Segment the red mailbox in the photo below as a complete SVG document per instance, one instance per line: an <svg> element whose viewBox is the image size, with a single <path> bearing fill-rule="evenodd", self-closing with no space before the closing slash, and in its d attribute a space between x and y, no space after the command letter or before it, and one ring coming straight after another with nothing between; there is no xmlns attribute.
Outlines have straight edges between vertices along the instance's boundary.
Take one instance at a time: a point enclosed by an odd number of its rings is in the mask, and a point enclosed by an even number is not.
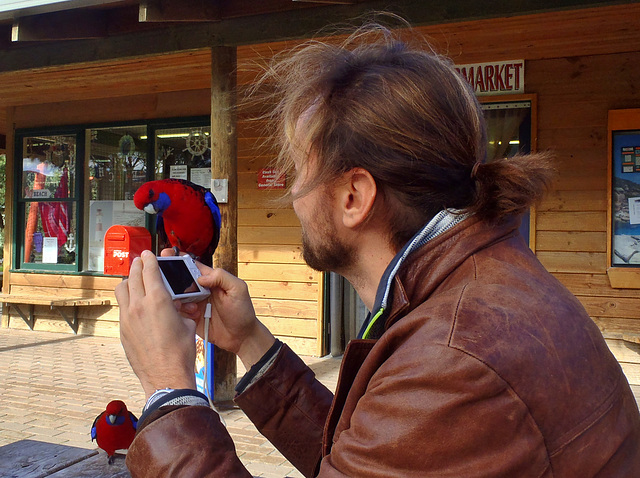
<svg viewBox="0 0 640 478"><path fill-rule="evenodd" d="M142 251L151 249L151 236L148 230L142 227L114 225L107 230L104 240L104 249L105 253L104 262L104 274L128 276L130 265L133 259L140 256Z"/></svg>

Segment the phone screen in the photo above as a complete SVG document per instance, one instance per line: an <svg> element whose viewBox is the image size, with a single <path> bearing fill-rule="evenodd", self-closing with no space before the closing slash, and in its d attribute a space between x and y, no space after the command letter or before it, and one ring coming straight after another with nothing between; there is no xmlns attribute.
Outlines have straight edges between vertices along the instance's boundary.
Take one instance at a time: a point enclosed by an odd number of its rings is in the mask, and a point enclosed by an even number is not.
<svg viewBox="0 0 640 478"><path fill-rule="evenodd" d="M185 263L181 260L174 260L170 261L159 261L158 263L162 272L170 286L174 295L177 295L192 292L197 292L199 289L195 283L191 273Z"/></svg>

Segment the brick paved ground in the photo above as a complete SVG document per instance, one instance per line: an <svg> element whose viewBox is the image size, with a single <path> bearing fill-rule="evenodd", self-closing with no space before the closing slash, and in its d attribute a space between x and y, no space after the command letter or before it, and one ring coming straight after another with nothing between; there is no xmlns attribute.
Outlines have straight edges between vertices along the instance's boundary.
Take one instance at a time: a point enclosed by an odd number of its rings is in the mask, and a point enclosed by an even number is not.
<svg viewBox="0 0 640 478"><path fill-rule="evenodd" d="M2 328L0 332L0 461L4 450L16 448L16 442L27 440L94 450L97 446L90 440L89 429L94 419L111 399L122 399L137 416L144 404L144 396L137 380L130 368L118 339L27 331ZM222 412L241 460L255 476L269 477L302 476L257 431L239 408ZM321 381L334 391L340 362L339 358L320 359L303 357L314 370ZM31 476L17 472L11 476ZM239 365L239 375L244 372Z"/></svg>

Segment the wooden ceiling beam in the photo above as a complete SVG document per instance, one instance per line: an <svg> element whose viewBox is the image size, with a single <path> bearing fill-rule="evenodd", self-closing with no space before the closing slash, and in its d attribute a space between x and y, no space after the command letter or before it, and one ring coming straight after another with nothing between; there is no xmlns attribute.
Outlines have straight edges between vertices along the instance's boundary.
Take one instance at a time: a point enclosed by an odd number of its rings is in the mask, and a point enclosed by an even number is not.
<svg viewBox="0 0 640 478"><path fill-rule="evenodd" d="M107 36L108 23L106 15L98 10L69 10L64 11L18 18L13 23L11 38L13 42L53 41L103 38Z"/></svg>
<svg viewBox="0 0 640 478"><path fill-rule="evenodd" d="M215 22L235 18L285 12L322 6L326 4L351 4L360 3L365 0L319 0L315 2L309 2L286 0L140 0L138 18L141 23L178 22Z"/></svg>
<svg viewBox="0 0 640 478"><path fill-rule="evenodd" d="M396 0L397 6L390 10L387 0L370 0L353 5L328 5L267 14L225 19L219 22L211 22L184 24L169 24L157 29L150 23L140 24L150 28L142 31L119 34L103 39L90 39L68 42L63 49L54 42L34 43L17 48L0 48L0 72L78 63L136 56L151 55L217 46L234 46L309 37L327 26L341 23L349 19L358 18L371 11L389 10L402 16L414 25L437 24L456 21L463 21L555 11L611 6L611 0L523 0L501 3L501 8L496 10L490 3L471 0L460 0L444 3L439 0ZM233 0L232 4L243 3L250 0ZM622 0L621 3L635 4L630 0ZM264 2L257 2L257 8Z"/></svg>
<svg viewBox="0 0 640 478"><path fill-rule="evenodd" d="M8 48L11 46L12 24L2 24L0 27L0 50Z"/></svg>
<svg viewBox="0 0 640 478"><path fill-rule="evenodd" d="M221 20L220 7L220 2L217 0L141 0L139 7L139 22L143 23L148 22L216 22Z"/></svg>
<svg viewBox="0 0 640 478"><path fill-rule="evenodd" d="M344 4L348 5L358 3L354 0L292 0L292 2L299 3L306 3L327 4Z"/></svg>

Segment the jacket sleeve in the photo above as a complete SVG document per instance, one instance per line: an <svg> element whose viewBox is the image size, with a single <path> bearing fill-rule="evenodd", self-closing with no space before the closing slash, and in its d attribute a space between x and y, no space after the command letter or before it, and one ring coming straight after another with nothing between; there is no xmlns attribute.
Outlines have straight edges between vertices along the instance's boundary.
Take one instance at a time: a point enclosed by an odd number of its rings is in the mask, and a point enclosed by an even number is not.
<svg viewBox="0 0 640 478"><path fill-rule="evenodd" d="M321 448L324 425L333 397L332 393L317 380L314 374L288 346L283 345L271 367L254 383L235 399L263 435L273 443L293 465L306 476L314 476L320 463L322 452ZM232 478L251 477L238 458L231 438L215 412L207 407L200 406L160 407L141 424L134 440L127 453L126 463L133 478L166 476L203 477L211 476Z"/></svg>
<svg viewBox="0 0 640 478"><path fill-rule="evenodd" d="M262 434L306 477L315 476L322 457L322 438L325 424L334 395L315 378L313 371L284 343L274 363L261 378L236 397L235 401L239 405Z"/></svg>
<svg viewBox="0 0 640 478"><path fill-rule="evenodd" d="M141 426L127 453L126 464L133 478L170 476L175 477L215 477L244 478L252 476L242 464L237 456L233 442L216 412L205 406L183 406L181 407L162 407L152 414Z"/></svg>

